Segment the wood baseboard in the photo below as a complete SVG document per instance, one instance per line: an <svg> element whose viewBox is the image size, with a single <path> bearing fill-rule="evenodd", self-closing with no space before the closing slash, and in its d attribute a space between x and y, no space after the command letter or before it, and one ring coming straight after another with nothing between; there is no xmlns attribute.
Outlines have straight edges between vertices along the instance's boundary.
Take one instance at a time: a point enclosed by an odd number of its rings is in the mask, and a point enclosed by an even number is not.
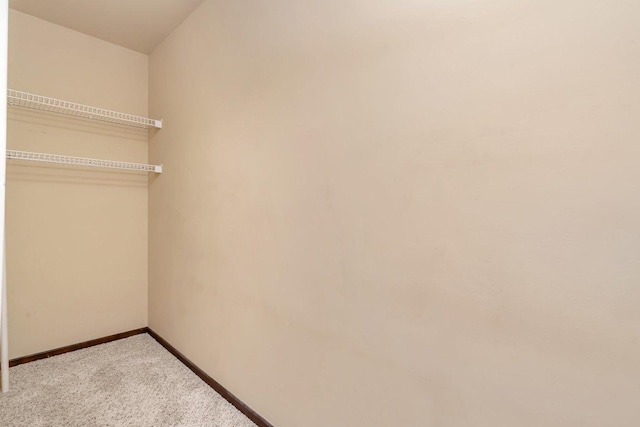
<svg viewBox="0 0 640 427"><path fill-rule="evenodd" d="M141 334L147 333L168 351L225 399L251 420L259 427L272 427L274 426L257 413L191 361L150 328L146 327L129 331L58 348L51 350L17 358L10 360L8 365L11 367L59 355L78 350L95 346Z"/></svg>
<svg viewBox="0 0 640 427"><path fill-rule="evenodd" d="M149 332L147 327L112 335L105 337L91 340L47 351L34 354L13 359L9 361L9 366L11 367L22 364L59 355L70 352L98 345L121 339Z"/></svg>
<svg viewBox="0 0 640 427"><path fill-rule="evenodd" d="M150 336L152 337L168 351L171 353L187 367L224 398L252 421L259 427L273 427L273 425L253 410L219 383L216 381L160 336L149 328L147 328Z"/></svg>

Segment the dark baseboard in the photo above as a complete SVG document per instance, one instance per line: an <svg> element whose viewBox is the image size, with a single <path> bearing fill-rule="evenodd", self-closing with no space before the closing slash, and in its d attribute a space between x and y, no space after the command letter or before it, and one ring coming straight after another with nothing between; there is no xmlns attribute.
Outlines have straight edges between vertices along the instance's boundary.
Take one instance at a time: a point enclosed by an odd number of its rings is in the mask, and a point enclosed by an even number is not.
<svg viewBox="0 0 640 427"><path fill-rule="evenodd" d="M251 420L259 427L273 427L273 425L266 420L206 373L150 328L146 327L130 331L112 335L75 344L10 360L8 365L11 367L31 362L106 343L130 337L136 335L147 333L168 351L172 354L206 383L225 399Z"/></svg>
<svg viewBox="0 0 640 427"><path fill-rule="evenodd" d="M274 427L268 421L254 411L224 387L216 381L165 340L152 330L147 328L150 336L151 336L168 351L174 355L179 360L199 377L225 399L251 420L259 427Z"/></svg>
<svg viewBox="0 0 640 427"><path fill-rule="evenodd" d="M11 367L22 364L59 355L70 352L94 346L129 337L140 334L148 333L148 329L147 327L112 335L105 337L91 340L47 351L13 359L9 361L9 366Z"/></svg>

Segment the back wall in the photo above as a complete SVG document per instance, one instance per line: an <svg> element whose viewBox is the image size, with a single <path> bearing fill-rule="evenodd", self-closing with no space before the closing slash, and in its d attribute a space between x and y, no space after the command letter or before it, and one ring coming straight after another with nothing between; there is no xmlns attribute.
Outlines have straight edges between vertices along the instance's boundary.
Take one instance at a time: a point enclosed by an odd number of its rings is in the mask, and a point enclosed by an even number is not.
<svg viewBox="0 0 640 427"><path fill-rule="evenodd" d="M13 358L147 326L147 175L22 162L10 160L7 168L6 219L10 357ZM132 51L12 10L9 16L9 88L143 116L147 115L148 57ZM147 163L147 131L9 106L8 117L8 149Z"/></svg>

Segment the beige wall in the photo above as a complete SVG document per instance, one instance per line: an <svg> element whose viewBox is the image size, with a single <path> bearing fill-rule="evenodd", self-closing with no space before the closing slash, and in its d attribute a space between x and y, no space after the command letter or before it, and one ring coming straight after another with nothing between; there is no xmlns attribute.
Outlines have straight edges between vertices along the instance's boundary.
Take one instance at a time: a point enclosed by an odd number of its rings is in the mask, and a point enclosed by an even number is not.
<svg viewBox="0 0 640 427"><path fill-rule="evenodd" d="M7 181L7 243L10 357L16 357L146 326L147 320L147 176L21 163L9 161ZM10 11L9 88L61 98L134 114L147 115L148 57L15 11ZM53 114L15 108L9 108L8 146L12 149L141 162L147 162L147 132Z"/></svg>
<svg viewBox="0 0 640 427"><path fill-rule="evenodd" d="M150 57L150 114L164 117L166 128L150 139L150 161L165 163L165 172L150 185L150 326L277 427L410 427L630 427L639 425L640 371L640 261L640 166L640 43L640 2L619 0L441 1L398 0L296 1L206 1Z"/></svg>

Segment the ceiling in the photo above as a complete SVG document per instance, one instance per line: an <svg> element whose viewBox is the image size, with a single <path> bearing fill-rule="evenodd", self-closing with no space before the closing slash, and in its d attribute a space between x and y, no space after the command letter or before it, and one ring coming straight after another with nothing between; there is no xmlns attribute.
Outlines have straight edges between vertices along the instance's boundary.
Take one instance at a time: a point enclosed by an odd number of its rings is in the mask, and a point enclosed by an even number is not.
<svg viewBox="0 0 640 427"><path fill-rule="evenodd" d="M10 8L17 10L42 19L142 53L148 54L204 0L10 0Z"/></svg>

